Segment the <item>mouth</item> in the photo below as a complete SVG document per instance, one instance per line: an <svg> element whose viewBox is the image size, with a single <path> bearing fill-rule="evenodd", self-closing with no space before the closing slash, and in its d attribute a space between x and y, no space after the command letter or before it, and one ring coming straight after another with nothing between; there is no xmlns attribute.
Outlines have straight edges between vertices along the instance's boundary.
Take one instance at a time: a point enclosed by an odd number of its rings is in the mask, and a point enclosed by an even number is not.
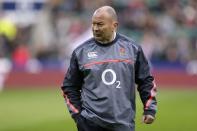
<svg viewBox="0 0 197 131"><path fill-rule="evenodd" d="M93 32L94 36L99 37L102 35L99 33L94 33Z"/></svg>

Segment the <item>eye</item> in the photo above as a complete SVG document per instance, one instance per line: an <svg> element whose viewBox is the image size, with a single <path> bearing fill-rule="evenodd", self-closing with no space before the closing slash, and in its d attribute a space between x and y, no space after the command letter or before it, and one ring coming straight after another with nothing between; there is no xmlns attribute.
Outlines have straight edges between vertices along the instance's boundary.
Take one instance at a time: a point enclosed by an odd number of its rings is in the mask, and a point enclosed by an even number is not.
<svg viewBox="0 0 197 131"><path fill-rule="evenodd" d="M92 23L93 26L96 26L101 27L105 24L101 22L97 22L99 23Z"/></svg>
<svg viewBox="0 0 197 131"><path fill-rule="evenodd" d="M105 24L101 23L96 24L99 26L103 26Z"/></svg>

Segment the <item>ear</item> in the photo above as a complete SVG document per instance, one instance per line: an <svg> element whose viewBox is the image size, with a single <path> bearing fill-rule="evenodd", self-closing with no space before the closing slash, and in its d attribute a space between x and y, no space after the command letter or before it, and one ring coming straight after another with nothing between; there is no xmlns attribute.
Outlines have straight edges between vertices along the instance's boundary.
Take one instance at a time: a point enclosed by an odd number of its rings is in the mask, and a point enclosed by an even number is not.
<svg viewBox="0 0 197 131"><path fill-rule="evenodd" d="M113 24L113 28L116 30L118 27L118 22L114 21Z"/></svg>

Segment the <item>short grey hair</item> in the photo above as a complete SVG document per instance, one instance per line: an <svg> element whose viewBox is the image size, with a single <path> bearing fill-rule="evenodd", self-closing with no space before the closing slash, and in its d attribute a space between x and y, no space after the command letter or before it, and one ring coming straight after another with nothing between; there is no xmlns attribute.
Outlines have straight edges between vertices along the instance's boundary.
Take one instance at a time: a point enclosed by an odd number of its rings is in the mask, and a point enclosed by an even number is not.
<svg viewBox="0 0 197 131"><path fill-rule="evenodd" d="M113 20L118 21L118 18L116 12L114 8L110 6L103 6L99 8L94 12L94 16L97 12L104 11L106 11L111 17Z"/></svg>

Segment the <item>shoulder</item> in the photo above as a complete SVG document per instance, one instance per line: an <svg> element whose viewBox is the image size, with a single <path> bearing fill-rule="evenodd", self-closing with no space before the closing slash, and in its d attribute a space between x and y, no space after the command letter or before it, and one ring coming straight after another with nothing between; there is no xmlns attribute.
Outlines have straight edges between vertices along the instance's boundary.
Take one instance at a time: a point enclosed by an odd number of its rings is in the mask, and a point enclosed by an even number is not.
<svg viewBox="0 0 197 131"><path fill-rule="evenodd" d="M93 43L94 43L94 38L93 37L89 39L84 42L80 45L74 49L73 53L77 53L84 49L88 47Z"/></svg>
<svg viewBox="0 0 197 131"><path fill-rule="evenodd" d="M137 42L130 38L122 34L117 34L119 35L119 39L129 46L132 46L130 47L137 49L135 50L139 50L141 48L139 44Z"/></svg>

